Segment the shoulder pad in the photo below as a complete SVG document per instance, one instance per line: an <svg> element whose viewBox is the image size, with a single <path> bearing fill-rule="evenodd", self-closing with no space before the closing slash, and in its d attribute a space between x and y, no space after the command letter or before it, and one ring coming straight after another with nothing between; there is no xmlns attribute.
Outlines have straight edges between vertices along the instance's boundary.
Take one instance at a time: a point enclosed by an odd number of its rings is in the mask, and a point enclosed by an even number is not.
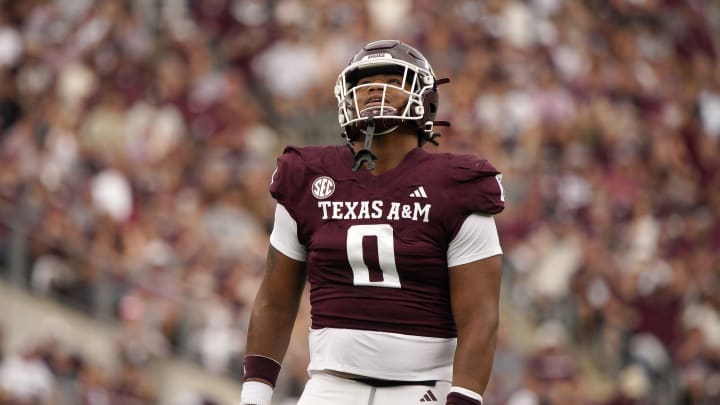
<svg viewBox="0 0 720 405"><path fill-rule="evenodd" d="M277 159L277 165L271 181L270 192L275 199L287 207L289 202L298 201L294 197L298 197L303 190L307 191L312 178L338 167L337 153L339 148L335 146L306 146L302 147L288 146Z"/></svg>
<svg viewBox="0 0 720 405"><path fill-rule="evenodd" d="M504 210L504 193L501 182L502 174L488 161L471 155L463 154L453 155L450 161L452 179L454 183L452 193L456 202L464 209L470 212L478 212L488 214L496 214Z"/></svg>
<svg viewBox="0 0 720 405"><path fill-rule="evenodd" d="M305 167L302 148L289 146L284 149L282 154L277 159L276 168L272 175L270 187L270 192L273 198L283 205L287 205L293 192L293 186L301 183L304 176Z"/></svg>

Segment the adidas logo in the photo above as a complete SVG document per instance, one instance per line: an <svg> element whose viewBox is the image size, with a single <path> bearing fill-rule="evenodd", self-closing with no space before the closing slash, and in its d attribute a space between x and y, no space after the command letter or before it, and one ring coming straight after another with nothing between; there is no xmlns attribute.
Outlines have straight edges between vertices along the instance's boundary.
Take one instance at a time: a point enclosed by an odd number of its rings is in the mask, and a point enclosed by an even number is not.
<svg viewBox="0 0 720 405"><path fill-rule="evenodd" d="M427 391L424 396L420 399L420 402L437 402L438 400L437 398L431 390L427 390Z"/></svg>
<svg viewBox="0 0 720 405"><path fill-rule="evenodd" d="M425 191L423 186L419 186L416 190L409 194L410 197L421 198L426 198L428 197Z"/></svg>

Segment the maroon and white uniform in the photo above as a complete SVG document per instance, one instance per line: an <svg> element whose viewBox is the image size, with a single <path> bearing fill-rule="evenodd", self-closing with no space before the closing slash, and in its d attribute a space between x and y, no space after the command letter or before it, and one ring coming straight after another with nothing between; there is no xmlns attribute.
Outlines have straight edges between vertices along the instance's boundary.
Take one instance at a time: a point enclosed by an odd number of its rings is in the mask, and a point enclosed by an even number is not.
<svg viewBox="0 0 720 405"><path fill-rule="evenodd" d="M450 306L448 268L502 253L492 216L504 208L500 173L489 162L470 155L425 152L421 147L412 150L398 167L376 176L364 169L352 171L353 154L347 146L288 147L279 158L270 189L272 196L277 200L276 223L269 242L287 257L306 262L310 293L312 324L310 334L310 372L333 370L381 379L411 381L436 380L451 381L453 356L456 344L456 331Z"/></svg>

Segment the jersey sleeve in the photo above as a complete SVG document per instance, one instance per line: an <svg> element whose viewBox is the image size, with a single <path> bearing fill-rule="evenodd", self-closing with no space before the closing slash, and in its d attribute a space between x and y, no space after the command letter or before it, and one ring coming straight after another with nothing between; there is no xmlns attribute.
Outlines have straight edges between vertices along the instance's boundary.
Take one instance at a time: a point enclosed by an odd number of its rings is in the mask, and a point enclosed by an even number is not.
<svg viewBox="0 0 720 405"><path fill-rule="evenodd" d="M472 214L466 219L458 232L449 245L447 252L448 267L452 267L483 259L503 253L500 243L494 217L480 214Z"/></svg>
<svg viewBox="0 0 720 405"><path fill-rule="evenodd" d="M504 194L502 186L502 174L491 164L486 160L473 157L469 155L462 155L455 159L453 170L453 178L454 182L451 193L453 200L465 213L480 213L488 215L494 215L500 213L504 208Z"/></svg>
<svg viewBox="0 0 720 405"><path fill-rule="evenodd" d="M274 225L269 240L271 245L286 256L297 261L305 261L307 254L306 248L299 240L297 234L297 224L283 205L278 203L276 207Z"/></svg>

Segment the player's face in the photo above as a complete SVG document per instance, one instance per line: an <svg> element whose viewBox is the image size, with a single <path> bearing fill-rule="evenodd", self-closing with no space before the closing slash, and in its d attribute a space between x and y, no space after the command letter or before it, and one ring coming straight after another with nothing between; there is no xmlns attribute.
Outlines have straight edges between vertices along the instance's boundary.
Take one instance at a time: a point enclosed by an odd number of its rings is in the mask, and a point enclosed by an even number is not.
<svg viewBox="0 0 720 405"><path fill-rule="evenodd" d="M409 99L409 94L401 90L403 83L403 76L396 74L376 74L361 78L356 87L356 94L359 110L366 110L372 108L386 107L391 107L398 111L404 108Z"/></svg>

